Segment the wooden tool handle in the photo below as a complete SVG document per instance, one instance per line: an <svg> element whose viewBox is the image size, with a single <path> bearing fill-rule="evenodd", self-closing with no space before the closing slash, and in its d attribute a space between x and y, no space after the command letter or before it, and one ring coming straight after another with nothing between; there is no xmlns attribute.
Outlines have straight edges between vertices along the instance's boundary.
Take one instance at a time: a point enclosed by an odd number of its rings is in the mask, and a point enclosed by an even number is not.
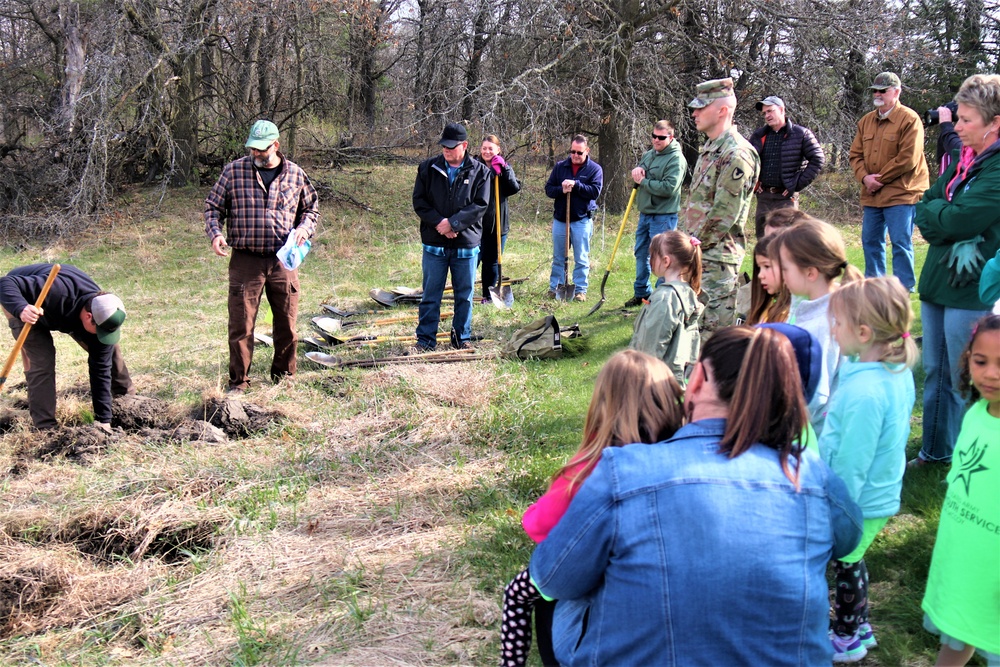
<svg viewBox="0 0 1000 667"><path fill-rule="evenodd" d="M16 360L32 326L26 322L0 374L0 391L4 385L13 365ZM54 264L50 272L34 305L36 309L41 310L45 299L61 268L60 264Z"/></svg>

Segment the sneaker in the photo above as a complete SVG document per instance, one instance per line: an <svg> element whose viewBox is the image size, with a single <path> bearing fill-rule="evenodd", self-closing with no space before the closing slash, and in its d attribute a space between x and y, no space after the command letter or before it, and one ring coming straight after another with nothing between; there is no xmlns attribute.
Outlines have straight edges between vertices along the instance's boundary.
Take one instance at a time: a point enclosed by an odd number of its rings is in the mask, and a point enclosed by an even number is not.
<svg viewBox="0 0 1000 667"><path fill-rule="evenodd" d="M470 350L474 349L473 345L472 345L467 341L462 342L453 343L452 347L456 350Z"/></svg>
<svg viewBox="0 0 1000 667"><path fill-rule="evenodd" d="M869 623L862 623L859 627L858 634L858 638L862 645L868 650L875 648L878 646L876 638L874 636L872 628Z"/></svg>
<svg viewBox="0 0 1000 667"><path fill-rule="evenodd" d="M479 300L480 305L487 305L491 303L491 298L487 297L483 297Z"/></svg>
<svg viewBox="0 0 1000 667"><path fill-rule="evenodd" d="M586 300L586 294L584 293L576 293L573 298L573 301L580 302L585 302Z"/></svg>
<svg viewBox="0 0 1000 667"><path fill-rule="evenodd" d="M434 351L434 348L426 347L422 345L417 344L407 349L405 353L407 355L417 355L432 352Z"/></svg>
<svg viewBox="0 0 1000 667"><path fill-rule="evenodd" d="M843 638L831 631L830 638L833 648L833 663L852 663L857 662L865 658L867 654L867 649L862 643L856 633L853 637Z"/></svg>
<svg viewBox="0 0 1000 667"><path fill-rule="evenodd" d="M556 299L557 295L555 290L549 290L547 293L547 298L552 299Z"/></svg>
<svg viewBox="0 0 1000 667"><path fill-rule="evenodd" d="M638 307L642 306L648 297L635 296L628 300L624 303L623 307L627 308L631 308Z"/></svg>

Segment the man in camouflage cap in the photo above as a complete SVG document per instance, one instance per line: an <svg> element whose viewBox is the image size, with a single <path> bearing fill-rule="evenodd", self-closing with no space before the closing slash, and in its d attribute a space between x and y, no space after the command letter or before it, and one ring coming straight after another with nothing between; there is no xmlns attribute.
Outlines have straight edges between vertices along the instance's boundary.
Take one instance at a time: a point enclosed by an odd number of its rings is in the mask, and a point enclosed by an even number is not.
<svg viewBox="0 0 1000 667"><path fill-rule="evenodd" d="M703 82L697 86L697 96L689 103L697 129L708 136L694 169L688 203L681 218L681 229L701 242L703 269L700 299L706 306L701 328L703 332L711 332L721 327L734 324L738 269L744 257L744 230L754 186L759 174L759 157L748 141L741 136L733 124L733 116L737 102L731 77Z"/></svg>

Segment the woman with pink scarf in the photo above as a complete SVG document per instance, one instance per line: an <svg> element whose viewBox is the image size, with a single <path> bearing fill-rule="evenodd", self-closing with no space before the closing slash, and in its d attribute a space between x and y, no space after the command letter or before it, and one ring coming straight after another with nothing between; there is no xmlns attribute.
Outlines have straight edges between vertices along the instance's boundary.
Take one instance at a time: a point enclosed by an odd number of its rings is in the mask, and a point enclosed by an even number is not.
<svg viewBox="0 0 1000 667"><path fill-rule="evenodd" d="M953 161L916 206L916 223L929 247L918 284L923 332L923 363L926 373L923 420L923 445L918 457L910 462L911 466L950 462L966 405L958 391L959 357L969 338L974 323L993 307L980 299L979 286L983 266L1000 248L1000 88L1000 75L974 75L965 80L955 98L958 108L955 130L962 142L961 150L952 154Z"/></svg>

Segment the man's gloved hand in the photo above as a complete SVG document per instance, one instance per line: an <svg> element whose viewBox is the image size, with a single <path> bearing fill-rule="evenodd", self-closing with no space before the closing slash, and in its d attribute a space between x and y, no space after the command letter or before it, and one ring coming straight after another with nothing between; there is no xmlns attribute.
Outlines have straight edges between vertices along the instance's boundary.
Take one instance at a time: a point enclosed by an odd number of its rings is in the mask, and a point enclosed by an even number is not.
<svg viewBox="0 0 1000 667"><path fill-rule="evenodd" d="M940 260L950 269L949 283L952 287L959 288L964 287L975 282L980 278L982 270L985 264L985 260L979 249L979 244L985 241L982 235L977 235L976 237L953 244L948 254Z"/></svg>
<svg viewBox="0 0 1000 667"><path fill-rule="evenodd" d="M502 169L507 163L501 155L498 154L493 157L491 161L491 165L496 174L499 175Z"/></svg>

